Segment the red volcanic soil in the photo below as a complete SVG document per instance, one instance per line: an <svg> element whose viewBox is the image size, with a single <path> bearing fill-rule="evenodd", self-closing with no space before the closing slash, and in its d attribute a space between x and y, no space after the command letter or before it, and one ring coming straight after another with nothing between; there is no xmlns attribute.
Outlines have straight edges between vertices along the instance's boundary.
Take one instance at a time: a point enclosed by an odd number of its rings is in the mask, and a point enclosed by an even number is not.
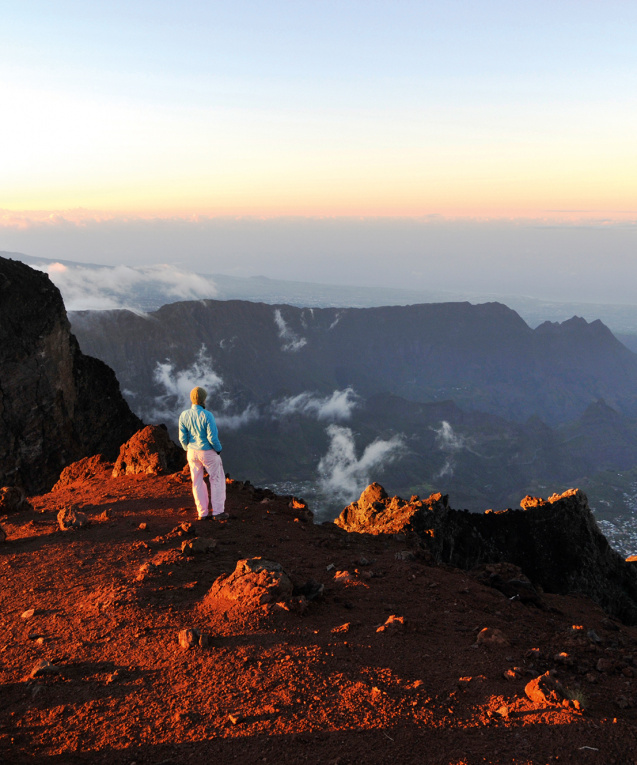
<svg viewBox="0 0 637 765"><path fill-rule="evenodd" d="M637 629L620 626L586 598L546 596L547 610L514 602L462 571L434 565L403 536L366 536L296 519L288 498L272 497L236 482L228 486L228 521L193 523L197 534L217 540L214 550L188 556L180 551L188 535L179 525L195 518L189 482L180 476L132 476L113 479L106 474L31 500L35 508L0 519L9 539L0 548L0 763L95 763L173 765L202 762L364 764L397 762L430 764L527 763L637 763ZM325 584L324 596L305 604L302 599L254 606L204 598L217 576L232 573L238 560L258 556L279 562L297 586L311 579ZM549 669L582 708L531 701L524 692L526 684ZM75 502L91 521L88 528L59 532L55 513ZM208 646L185 649L178 643L178 632L189 627L211 636ZM477 645L477 634L485 627L501 629L510 645ZM30 676L41 659L53 664L42 674ZM391 616L405 617L383 631L377 631Z"/></svg>

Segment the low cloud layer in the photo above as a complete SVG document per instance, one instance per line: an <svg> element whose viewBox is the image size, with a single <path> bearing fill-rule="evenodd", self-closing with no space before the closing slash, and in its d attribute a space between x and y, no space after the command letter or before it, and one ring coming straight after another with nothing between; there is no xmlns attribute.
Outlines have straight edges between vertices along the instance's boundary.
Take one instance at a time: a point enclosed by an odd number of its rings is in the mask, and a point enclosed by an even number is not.
<svg viewBox="0 0 637 765"><path fill-rule="evenodd" d="M107 219L88 213L78 220L69 211L52 215L16 217L16 213L0 211L0 249L51 258L143 267L158 261L196 272L249 276L262 274L270 278L333 284L337 273L339 284L393 287L415 290L450 290L469 295L517 295L562 302L576 295L579 302L633 303L637 263L634 256L637 214L627 214L624 222L601 214L549 213L538 219L503 220L447 219L436 216L421 218L295 218L199 217L192 219L144 219L124 216Z"/></svg>
<svg viewBox="0 0 637 765"><path fill-rule="evenodd" d="M180 300L214 298L217 291L212 279L168 265L158 265L135 267L120 265L113 267L96 267L70 266L59 263L38 266L40 270L46 272L62 294L66 308L71 311L116 309L127 308L134 310L151 310L163 304Z"/></svg>
<svg viewBox="0 0 637 765"><path fill-rule="evenodd" d="M339 501L347 504L357 499L361 492L373 479L372 473L399 457L406 450L403 436L397 435L388 440L375 440L365 448L360 458L357 457L354 436L350 428L332 424L326 430L330 443L327 454L321 459L318 468L320 490L332 501Z"/></svg>
<svg viewBox="0 0 637 765"><path fill-rule="evenodd" d="M279 332L279 337L282 341L281 351L294 352L299 350L307 344L306 338L298 336L286 323L280 310L276 309L274 313L274 320Z"/></svg>
<svg viewBox="0 0 637 765"><path fill-rule="evenodd" d="M321 397L309 392L305 392L273 402L271 410L273 416L278 417L298 414L315 417L319 420L336 422L350 419L354 408L360 404L360 398L351 387L341 390L335 390L331 396Z"/></svg>

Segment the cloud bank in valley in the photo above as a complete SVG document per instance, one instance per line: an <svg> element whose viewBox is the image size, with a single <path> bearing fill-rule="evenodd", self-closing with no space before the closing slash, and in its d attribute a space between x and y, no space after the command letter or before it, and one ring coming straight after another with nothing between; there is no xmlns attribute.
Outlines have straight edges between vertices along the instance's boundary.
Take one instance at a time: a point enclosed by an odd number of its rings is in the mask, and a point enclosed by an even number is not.
<svg viewBox="0 0 637 765"><path fill-rule="evenodd" d="M48 258L123 265L138 268L161 262L171 264L179 270L245 276L264 275L273 279L379 287L462 292L468 295L516 295L548 300L572 300L575 294L578 302L633 304L637 264L634 257L637 213L633 213L624 221L610 220L608 215L591 213L585 221L570 220L577 216L563 210L532 219L454 219L432 214L419 217L331 217L253 217L137 218L123 215L105 220L88 215L76 222L70 212L47 216L44 221L3 220L0 210L0 249Z"/></svg>
<svg viewBox="0 0 637 765"><path fill-rule="evenodd" d="M71 266L58 263L37 266L46 273L61 292L67 311L99 310L129 308L135 310L152 294L154 301L160 304L183 300L214 298L217 291L212 279L165 264L133 267L122 265L111 267L95 267Z"/></svg>
<svg viewBox="0 0 637 765"><path fill-rule="evenodd" d="M318 482L320 490L332 501L340 501L346 504L355 500L370 482L372 473L396 459L406 450L404 436L396 435L387 440L378 439L369 444L364 450L361 456L357 457L354 436L351 429L331 423L325 431L330 439L328 451L320 461L318 467Z"/></svg>

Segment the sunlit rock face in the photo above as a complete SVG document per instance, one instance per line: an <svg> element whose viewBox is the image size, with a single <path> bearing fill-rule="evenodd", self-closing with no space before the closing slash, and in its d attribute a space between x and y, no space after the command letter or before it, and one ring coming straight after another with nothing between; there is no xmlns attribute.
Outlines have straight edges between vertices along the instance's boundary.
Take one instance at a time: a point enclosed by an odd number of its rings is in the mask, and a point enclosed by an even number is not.
<svg viewBox="0 0 637 765"><path fill-rule="evenodd" d="M175 472L182 469L186 462L185 452L170 439L165 426L156 426L148 425L137 433L121 446L119 454L112 473L113 477L132 474L142 473L158 475L165 473Z"/></svg>
<svg viewBox="0 0 637 765"><path fill-rule="evenodd" d="M407 502L399 497L389 497L382 486L377 483L372 483L364 490L358 500L346 507L335 521L336 525L348 531L377 534L387 533L391 534L409 531L425 534L431 526L431 513L434 508L444 509L447 505L447 497L440 494L433 494L425 500L414 496Z"/></svg>
<svg viewBox="0 0 637 765"><path fill-rule="evenodd" d="M143 425L130 410L121 395L118 383L112 370L101 361L83 354L71 332L60 293L45 274L13 260L0 258L0 485L19 485L30 493L46 490L54 484L65 466L79 459L100 452L110 459L116 458L121 443Z"/></svg>
<svg viewBox="0 0 637 765"><path fill-rule="evenodd" d="M417 531L435 560L464 569L473 569L484 564L506 562L517 565L531 581L549 592L564 594L581 593L590 597L611 614L630 624L637 624L637 569L612 549L599 529L583 492L573 489L545 500L528 496L521 501L523 509L498 512L472 513L452 509L442 495L434 495L425 501L413 496L409 502L396 497L389 497L379 484L372 484L364 491L359 500L346 508L335 523L346 530L378 534Z"/></svg>

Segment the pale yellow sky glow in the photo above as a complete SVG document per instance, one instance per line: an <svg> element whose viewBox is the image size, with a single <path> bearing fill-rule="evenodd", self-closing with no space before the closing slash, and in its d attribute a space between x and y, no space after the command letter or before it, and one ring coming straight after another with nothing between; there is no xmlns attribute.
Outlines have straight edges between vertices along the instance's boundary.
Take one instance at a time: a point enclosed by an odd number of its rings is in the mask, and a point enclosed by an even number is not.
<svg viewBox="0 0 637 765"><path fill-rule="evenodd" d="M19 88L5 83L0 88L0 99L7 113L21 118L2 121L0 208L16 212L34 210L53 212L81 208L120 215L160 216L217 215L421 216L435 214L450 217L546 217L553 210L578 210L583 218L605 215L619 220L636 206L637 159L632 129L637 121L630 108L614 106L615 122L609 126L607 103L545 104L541 114L532 105L483 103L447 106L443 112L423 105L389 114L380 108L282 112L267 108L169 108L156 104L138 104L112 98L104 100L29 87Z"/></svg>
<svg viewBox="0 0 637 765"><path fill-rule="evenodd" d="M637 265L637 4L622 0L540 0L518 4L507 0L363 0L175 1L25 0L6 6L0 26L0 251L85 263L149 266L160 263L200 272L341 283L493 291L552 297L574 292L593 301L632 302Z"/></svg>

